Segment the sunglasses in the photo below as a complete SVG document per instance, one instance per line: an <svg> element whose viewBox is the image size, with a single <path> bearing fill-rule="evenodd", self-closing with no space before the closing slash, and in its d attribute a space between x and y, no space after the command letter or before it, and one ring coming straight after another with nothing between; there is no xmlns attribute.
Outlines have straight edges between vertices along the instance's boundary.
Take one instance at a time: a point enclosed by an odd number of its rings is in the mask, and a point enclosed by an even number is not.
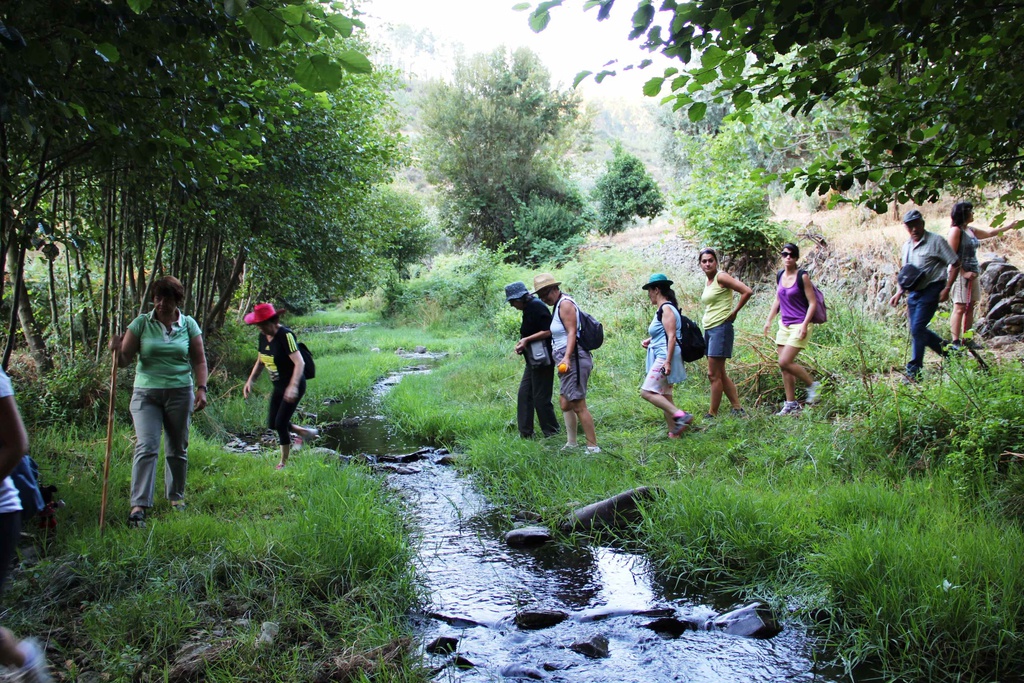
<svg viewBox="0 0 1024 683"><path fill-rule="evenodd" d="M787 251L782 251L781 253L781 257L783 258L787 258L794 257L794 253Z"/></svg>

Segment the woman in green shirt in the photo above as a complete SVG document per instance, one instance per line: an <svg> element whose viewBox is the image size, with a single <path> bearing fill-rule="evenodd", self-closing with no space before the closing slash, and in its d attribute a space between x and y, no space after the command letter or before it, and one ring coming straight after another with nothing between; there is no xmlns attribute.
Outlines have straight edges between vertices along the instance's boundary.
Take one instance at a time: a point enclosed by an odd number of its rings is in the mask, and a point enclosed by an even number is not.
<svg viewBox="0 0 1024 683"><path fill-rule="evenodd" d="M127 366L138 355L133 393L130 406L136 433L136 444L132 468L130 526L144 527L145 510L153 506L156 467L162 434L165 442L165 493L174 509L183 509L186 476L189 427L191 412L202 410L207 404L207 367L201 330L194 319L183 314L178 307L184 302L184 287L176 278L168 276L155 281L152 291L153 310L134 319L122 338L115 335L109 343L110 350L118 352L118 365ZM193 371L196 385L193 392Z"/></svg>
<svg viewBox="0 0 1024 683"><path fill-rule="evenodd" d="M753 290L738 279L719 270L717 252L711 248L703 248L699 255L700 266L707 279L701 298L705 311L702 322L704 327L708 361L708 374L711 385L711 398L709 412L705 415L706 419L717 417L723 393L731 403L731 414L735 416L746 416L739 402L736 386L728 376L725 368L727 359L732 356L734 339L733 324L739 311L744 307L752 295ZM734 293L740 294L739 301L734 304Z"/></svg>

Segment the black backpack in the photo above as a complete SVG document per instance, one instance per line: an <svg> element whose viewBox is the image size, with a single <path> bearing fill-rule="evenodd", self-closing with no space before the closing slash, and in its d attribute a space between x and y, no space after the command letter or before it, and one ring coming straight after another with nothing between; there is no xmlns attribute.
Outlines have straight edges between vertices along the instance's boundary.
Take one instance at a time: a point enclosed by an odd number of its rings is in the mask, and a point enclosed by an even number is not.
<svg viewBox="0 0 1024 683"><path fill-rule="evenodd" d="M304 363L304 377L307 379L311 379L315 378L316 371L315 362L311 353L306 345L302 342L298 342L298 348Z"/></svg>
<svg viewBox="0 0 1024 683"><path fill-rule="evenodd" d="M579 315L579 323L577 334L578 346L589 352L596 350L603 344L604 336L603 325L591 315L585 312L572 299L568 299L576 308ZM556 303L556 313L559 304Z"/></svg>
<svg viewBox="0 0 1024 683"><path fill-rule="evenodd" d="M705 339L698 325L692 320L680 312L681 323L677 332L677 339L680 350L681 357L684 362L694 362L704 357L707 349Z"/></svg>

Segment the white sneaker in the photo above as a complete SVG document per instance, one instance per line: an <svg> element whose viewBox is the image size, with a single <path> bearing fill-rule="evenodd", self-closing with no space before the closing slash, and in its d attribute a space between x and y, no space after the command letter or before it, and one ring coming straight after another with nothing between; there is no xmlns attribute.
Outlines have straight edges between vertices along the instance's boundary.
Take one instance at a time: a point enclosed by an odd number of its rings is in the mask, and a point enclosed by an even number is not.
<svg viewBox="0 0 1024 683"><path fill-rule="evenodd" d="M52 683L52 678L49 673L48 666L43 650L35 639L29 638L20 642L17 647L25 657L25 663L17 672L15 680L21 683Z"/></svg>
<svg viewBox="0 0 1024 683"><path fill-rule="evenodd" d="M799 403L795 401L792 402L786 401L783 407L776 415L780 416L783 415L796 415L800 413L802 409Z"/></svg>
<svg viewBox="0 0 1024 683"><path fill-rule="evenodd" d="M813 381L806 389L806 402L809 404L815 404L822 384L818 381Z"/></svg>
<svg viewBox="0 0 1024 683"><path fill-rule="evenodd" d="M573 451L579 448L579 443L567 443L561 447L560 451Z"/></svg>
<svg viewBox="0 0 1024 683"><path fill-rule="evenodd" d="M587 453L591 454L595 454L603 452L599 446L587 446L586 449Z"/></svg>

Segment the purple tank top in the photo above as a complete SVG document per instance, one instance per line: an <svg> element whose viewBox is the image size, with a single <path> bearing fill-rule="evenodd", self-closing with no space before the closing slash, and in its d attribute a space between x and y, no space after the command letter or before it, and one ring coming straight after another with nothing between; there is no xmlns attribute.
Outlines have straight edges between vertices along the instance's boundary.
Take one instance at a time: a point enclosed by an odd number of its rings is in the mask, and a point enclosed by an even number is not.
<svg viewBox="0 0 1024 683"><path fill-rule="evenodd" d="M792 286L787 288L782 285L780 280L777 289L777 294L780 305L781 321L786 326L802 324L808 311L808 303L802 289L801 277L798 277Z"/></svg>

